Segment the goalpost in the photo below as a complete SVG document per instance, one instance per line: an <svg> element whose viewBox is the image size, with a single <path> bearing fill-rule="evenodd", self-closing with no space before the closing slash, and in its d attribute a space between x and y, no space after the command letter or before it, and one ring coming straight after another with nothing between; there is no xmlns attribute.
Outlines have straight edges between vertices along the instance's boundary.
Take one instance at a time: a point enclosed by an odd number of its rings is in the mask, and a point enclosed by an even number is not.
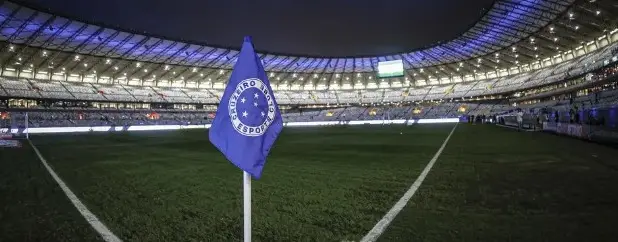
<svg viewBox="0 0 618 242"><path fill-rule="evenodd" d="M29 139L29 134L28 130L29 126L28 114L25 112L0 112L0 139Z"/></svg>

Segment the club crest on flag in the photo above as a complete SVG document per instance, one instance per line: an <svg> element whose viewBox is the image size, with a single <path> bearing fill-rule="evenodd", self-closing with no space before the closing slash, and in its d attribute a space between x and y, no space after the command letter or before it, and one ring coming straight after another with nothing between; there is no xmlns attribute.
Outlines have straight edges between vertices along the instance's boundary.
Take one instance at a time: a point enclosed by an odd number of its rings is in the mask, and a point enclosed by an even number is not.
<svg viewBox="0 0 618 242"><path fill-rule="evenodd" d="M228 109L230 120L235 130L242 135L255 137L263 135L275 119L275 112L276 108L274 99L263 81L257 78L250 78L242 81L237 85L234 92L231 96L228 103Z"/></svg>

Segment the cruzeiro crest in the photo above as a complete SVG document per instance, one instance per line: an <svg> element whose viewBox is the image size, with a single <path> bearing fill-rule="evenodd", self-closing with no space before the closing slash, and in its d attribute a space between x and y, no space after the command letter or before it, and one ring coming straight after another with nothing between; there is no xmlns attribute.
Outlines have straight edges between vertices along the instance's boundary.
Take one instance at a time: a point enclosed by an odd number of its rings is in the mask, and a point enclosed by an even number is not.
<svg viewBox="0 0 618 242"><path fill-rule="evenodd" d="M234 129L244 136L262 136L275 119L275 103L272 95L266 85L262 80L255 78L250 78L242 81L236 86L235 90L229 99L228 108L229 115Z"/></svg>

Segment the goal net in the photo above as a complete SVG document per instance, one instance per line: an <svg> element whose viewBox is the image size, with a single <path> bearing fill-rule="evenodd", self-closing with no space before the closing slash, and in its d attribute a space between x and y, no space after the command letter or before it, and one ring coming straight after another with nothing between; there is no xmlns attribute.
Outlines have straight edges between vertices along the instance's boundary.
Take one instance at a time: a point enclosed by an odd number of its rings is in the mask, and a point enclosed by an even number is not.
<svg viewBox="0 0 618 242"><path fill-rule="evenodd" d="M27 113L17 112L0 112L0 139L25 139L29 138L28 131L28 118Z"/></svg>

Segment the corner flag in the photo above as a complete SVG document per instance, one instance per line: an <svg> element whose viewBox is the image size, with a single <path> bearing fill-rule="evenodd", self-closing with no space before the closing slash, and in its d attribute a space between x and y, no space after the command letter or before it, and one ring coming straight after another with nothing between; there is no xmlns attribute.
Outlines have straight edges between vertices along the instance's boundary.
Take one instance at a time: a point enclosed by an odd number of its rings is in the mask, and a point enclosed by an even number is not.
<svg viewBox="0 0 618 242"><path fill-rule="evenodd" d="M239 56L219 104L215 118L209 131L209 139L226 157L232 163L256 179L260 178L268 154L283 127L283 123L281 115L268 79L261 62L254 50L250 37L245 37Z"/></svg>

